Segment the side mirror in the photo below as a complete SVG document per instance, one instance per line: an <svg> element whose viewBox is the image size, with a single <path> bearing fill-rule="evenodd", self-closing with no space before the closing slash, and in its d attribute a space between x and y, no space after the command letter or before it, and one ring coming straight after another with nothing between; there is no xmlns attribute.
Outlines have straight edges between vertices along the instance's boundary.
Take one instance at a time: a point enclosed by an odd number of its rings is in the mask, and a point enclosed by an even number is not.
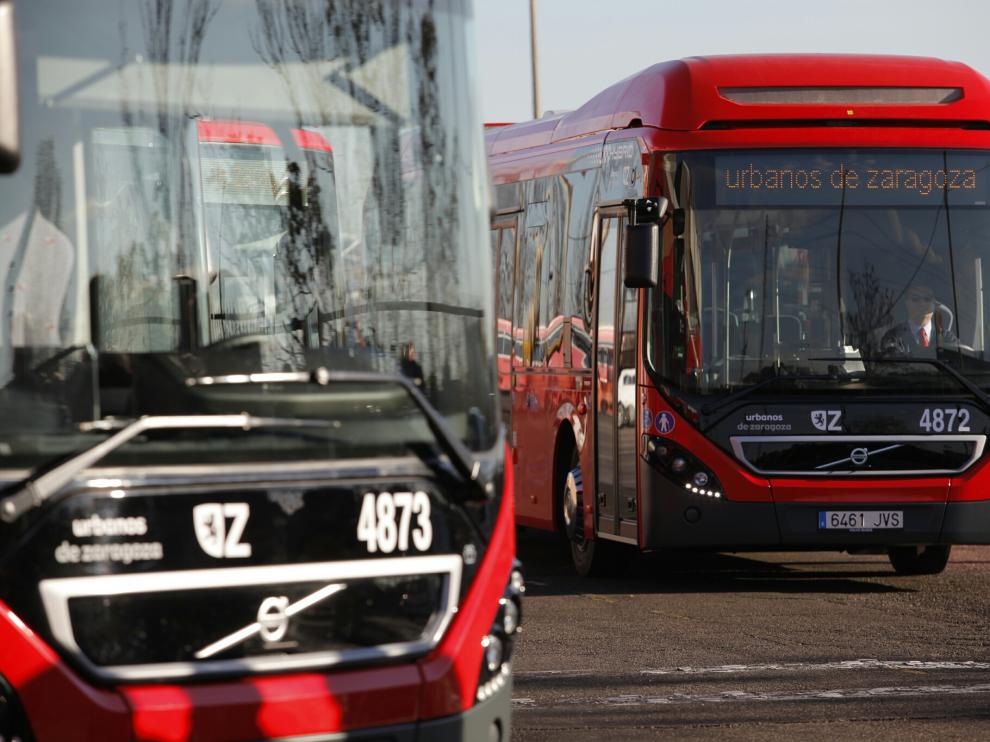
<svg viewBox="0 0 990 742"><path fill-rule="evenodd" d="M629 219L625 229L623 254L624 274L624 285L629 288L652 288L657 285L659 277L659 226L664 221L669 205L667 198L660 197L656 199L650 198L623 201L629 212Z"/></svg>
<svg viewBox="0 0 990 742"><path fill-rule="evenodd" d="M13 4L8 0L0 0L0 173L10 173L16 171L20 160L20 150L18 118L19 113L17 89L16 54Z"/></svg>
<svg viewBox="0 0 990 742"><path fill-rule="evenodd" d="M644 224L627 224L625 231L624 246L624 285L629 288L654 288L658 281L659 255L659 225L655 222Z"/></svg>

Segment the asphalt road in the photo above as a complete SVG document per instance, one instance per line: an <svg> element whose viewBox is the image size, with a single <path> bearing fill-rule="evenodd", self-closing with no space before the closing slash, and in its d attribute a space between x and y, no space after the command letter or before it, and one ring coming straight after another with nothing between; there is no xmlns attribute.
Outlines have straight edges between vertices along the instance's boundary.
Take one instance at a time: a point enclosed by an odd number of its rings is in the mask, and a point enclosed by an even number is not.
<svg viewBox="0 0 990 742"><path fill-rule="evenodd" d="M643 739L842 740L990 740L990 547L955 547L947 571L935 577L897 577L884 556L829 553L675 554L637 560L622 580L581 579L573 575L563 543L552 535L520 529L519 550L527 575L524 628L514 655L513 740L639 740Z"/></svg>

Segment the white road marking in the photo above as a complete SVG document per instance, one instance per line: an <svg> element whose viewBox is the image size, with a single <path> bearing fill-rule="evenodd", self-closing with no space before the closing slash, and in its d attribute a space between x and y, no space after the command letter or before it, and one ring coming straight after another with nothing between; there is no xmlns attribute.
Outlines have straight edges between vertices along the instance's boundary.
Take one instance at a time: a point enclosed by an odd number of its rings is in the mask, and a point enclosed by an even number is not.
<svg viewBox="0 0 990 742"><path fill-rule="evenodd" d="M651 675L675 675L680 674L693 675L743 673L754 673L766 671L800 671L809 672L839 670L876 670L880 669L903 670L990 670L990 663L970 661L931 661L859 659L858 660L836 661L821 663L769 663L749 665L727 665L697 668L687 667L652 669L642 670L640 674Z"/></svg>
<svg viewBox="0 0 990 742"><path fill-rule="evenodd" d="M782 702L828 700L868 699L904 697L990 694L990 683L965 686L940 684L916 686L893 686L873 688L826 689L797 691L766 691L762 692L732 691L702 694L672 694L664 696L651 696L639 694L628 694L597 699L573 698L547 703L539 703L531 698L513 698L513 706L529 708L544 708L554 706L586 705L601 706L627 706L761 702Z"/></svg>
<svg viewBox="0 0 990 742"><path fill-rule="evenodd" d="M919 670L923 671L946 670L990 670L990 663L971 661L937 661L858 659L817 663L796 662L792 663L767 663L747 665L742 664L701 667L686 666L639 670L637 674L648 675L695 675L756 673L770 671L813 672L851 670ZM514 677L518 679L563 678L571 678L601 675L597 670L578 670L514 671Z"/></svg>
<svg viewBox="0 0 990 742"><path fill-rule="evenodd" d="M625 694L597 699L571 698L542 702L530 697L513 698L513 705L520 708L556 707L573 705L624 706L750 702L775 702L955 695L990 694L990 683L960 685L942 684L884 686L871 688L839 688L790 691L750 691L736 690L699 694L677 693L666 695ZM767 671L803 672L893 670L926 671L990 671L990 663L971 661L934 661L859 659L818 663L767 663L748 665L725 665L705 667L679 667L639 670L638 675L695 676L721 674L754 674ZM602 673L590 670L551 671L514 672L515 680L561 679L591 676L600 677Z"/></svg>

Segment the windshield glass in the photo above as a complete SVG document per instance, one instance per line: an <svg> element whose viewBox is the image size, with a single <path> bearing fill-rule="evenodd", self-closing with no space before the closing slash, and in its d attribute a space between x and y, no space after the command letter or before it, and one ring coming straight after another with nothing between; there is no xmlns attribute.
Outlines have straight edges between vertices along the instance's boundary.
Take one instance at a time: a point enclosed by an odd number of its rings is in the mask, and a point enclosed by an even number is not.
<svg viewBox="0 0 990 742"><path fill-rule="evenodd" d="M982 386L990 385L987 329L990 305L984 298L984 285L990 286L990 155L973 151L803 150L666 155L662 164L673 206L683 210L685 230L678 237L669 221L664 234L661 289L652 292L649 352L656 372L689 393L718 394L752 385L776 376L801 377L802 385L781 385L781 392L796 387L880 389L898 391L960 391L961 385L943 365L917 360L940 361Z"/></svg>
<svg viewBox="0 0 990 742"><path fill-rule="evenodd" d="M52 457L77 447L79 423L111 417L210 412L246 404L244 399L217 405L210 389L190 381L202 376L355 368L407 376L418 386L470 448L489 448L495 437L485 163L470 66L472 22L467 1L313 0L34 0L16 5L22 161L17 173L0 177L0 275L4 285L0 319L0 458L26 448ZM264 389L247 401L282 414L321 416L321 407L284 399L315 394L314 385L300 384L266 403Z"/></svg>

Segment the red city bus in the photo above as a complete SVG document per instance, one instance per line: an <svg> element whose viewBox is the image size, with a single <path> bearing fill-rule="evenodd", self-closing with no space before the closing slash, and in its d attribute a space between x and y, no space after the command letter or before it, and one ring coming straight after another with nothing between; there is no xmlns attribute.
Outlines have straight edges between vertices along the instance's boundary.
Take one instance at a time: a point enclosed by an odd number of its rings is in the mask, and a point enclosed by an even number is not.
<svg viewBox="0 0 990 742"><path fill-rule="evenodd" d="M0 333L0 740L509 739L512 651L521 615L522 576L515 559L512 481L497 405L483 138L465 62L471 52L471 9L462 0L357 3L328 12L323 1L124 3L109 0L0 2L0 250L5 301Z"/></svg>
<svg viewBox="0 0 990 742"><path fill-rule="evenodd" d="M524 335L507 377L519 523L567 533L578 572L607 571L632 551L664 548L884 550L898 574L931 574L944 570L952 544L990 544L990 472L984 454L990 410L990 302L984 302L984 257L990 238L990 82L964 65L931 59L863 56L778 55L694 58L657 64L612 86L572 112L487 132L488 152L496 193L497 315ZM536 328L562 322L562 345L544 343Z"/></svg>

